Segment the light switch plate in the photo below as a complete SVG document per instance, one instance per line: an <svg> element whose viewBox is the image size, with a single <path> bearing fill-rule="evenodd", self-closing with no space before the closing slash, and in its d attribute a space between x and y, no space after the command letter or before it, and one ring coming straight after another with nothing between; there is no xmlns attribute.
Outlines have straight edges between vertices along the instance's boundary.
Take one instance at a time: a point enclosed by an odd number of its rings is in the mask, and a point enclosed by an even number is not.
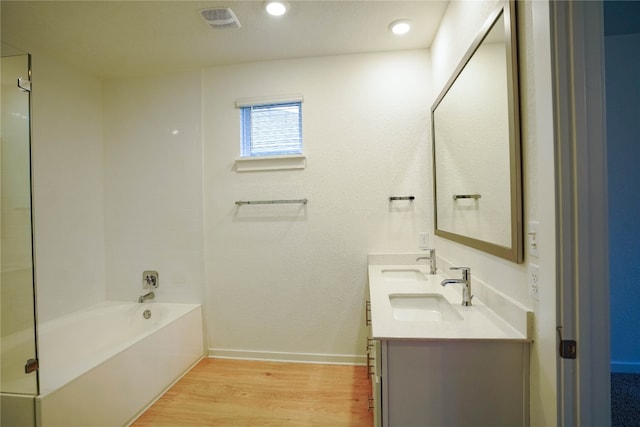
<svg viewBox="0 0 640 427"><path fill-rule="evenodd" d="M418 245L420 249L429 249L429 233L427 232L419 232L418 235L419 245Z"/></svg>

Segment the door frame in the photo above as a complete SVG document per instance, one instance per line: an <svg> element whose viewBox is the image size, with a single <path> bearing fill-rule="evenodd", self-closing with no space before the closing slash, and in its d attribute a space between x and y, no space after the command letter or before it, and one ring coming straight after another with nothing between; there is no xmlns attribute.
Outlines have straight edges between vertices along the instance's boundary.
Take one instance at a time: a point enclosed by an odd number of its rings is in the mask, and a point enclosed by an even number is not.
<svg viewBox="0 0 640 427"><path fill-rule="evenodd" d="M603 6L601 1L551 1L550 13L551 31L554 113L554 132L556 160L557 274L557 312L558 340L577 340L577 356L574 360L557 357L558 426L608 426L611 422L610 395L610 356L607 200Z"/></svg>

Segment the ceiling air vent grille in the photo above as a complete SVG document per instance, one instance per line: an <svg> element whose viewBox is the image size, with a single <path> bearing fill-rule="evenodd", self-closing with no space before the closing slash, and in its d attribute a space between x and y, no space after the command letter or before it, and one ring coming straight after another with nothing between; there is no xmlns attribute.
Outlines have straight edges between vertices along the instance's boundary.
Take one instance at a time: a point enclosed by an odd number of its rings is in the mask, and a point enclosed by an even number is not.
<svg viewBox="0 0 640 427"><path fill-rule="evenodd" d="M234 13L230 8L216 8L212 9L201 10L200 13L205 22L210 25L211 28L216 29L241 28L241 24Z"/></svg>

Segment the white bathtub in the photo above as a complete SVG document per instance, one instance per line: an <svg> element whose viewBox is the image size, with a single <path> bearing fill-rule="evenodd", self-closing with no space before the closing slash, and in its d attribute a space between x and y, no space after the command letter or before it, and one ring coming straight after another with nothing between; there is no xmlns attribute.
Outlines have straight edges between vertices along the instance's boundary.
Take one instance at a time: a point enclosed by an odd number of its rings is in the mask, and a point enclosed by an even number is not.
<svg viewBox="0 0 640 427"><path fill-rule="evenodd" d="M61 427L120 426L127 425L174 382L204 356L201 308L199 304L134 303L109 301L95 305L77 313L40 325L38 330L40 394L35 402L38 425L42 427ZM143 314L148 309L152 317L146 320Z"/></svg>

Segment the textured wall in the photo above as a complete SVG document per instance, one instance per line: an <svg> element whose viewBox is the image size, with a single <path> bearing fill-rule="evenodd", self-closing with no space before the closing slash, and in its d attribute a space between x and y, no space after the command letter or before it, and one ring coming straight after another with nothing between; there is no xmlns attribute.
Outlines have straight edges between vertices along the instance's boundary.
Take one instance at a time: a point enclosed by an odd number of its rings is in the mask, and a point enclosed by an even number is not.
<svg viewBox="0 0 640 427"><path fill-rule="evenodd" d="M360 362L364 351L363 303L366 298L366 256L369 251L391 251L416 250L418 232L432 228L429 131L430 67L427 51L408 51L399 53L356 55L258 63L208 69L204 73L204 158L205 256L209 345L214 354ZM237 98L299 93L303 94L303 144L308 166L303 170L250 172L236 173L233 162L239 157L239 112L233 106ZM308 198L308 205L234 206L235 200L289 199ZM389 195L416 195L415 203L388 204Z"/></svg>

